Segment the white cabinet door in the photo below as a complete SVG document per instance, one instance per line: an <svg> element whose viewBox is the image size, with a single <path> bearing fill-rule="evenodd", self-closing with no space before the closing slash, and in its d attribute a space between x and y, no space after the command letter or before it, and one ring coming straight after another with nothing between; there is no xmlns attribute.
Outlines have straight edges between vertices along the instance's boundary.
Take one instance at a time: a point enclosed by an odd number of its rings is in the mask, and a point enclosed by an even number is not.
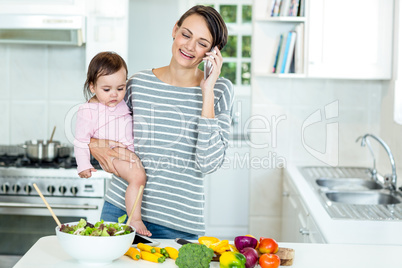
<svg viewBox="0 0 402 268"><path fill-rule="evenodd" d="M308 41L308 77L366 79L391 79L392 58L393 12L394 0L315 0L310 2L308 18L309 18Z"/></svg>
<svg viewBox="0 0 402 268"><path fill-rule="evenodd" d="M298 213L299 208L298 195L297 197L294 190L293 190L288 178L287 179L285 174L283 187L282 208L282 224L281 241L286 242L300 242L300 236L298 230L299 226Z"/></svg>
<svg viewBox="0 0 402 268"><path fill-rule="evenodd" d="M307 219L308 238L308 242L311 243L326 243L325 239L324 238L314 220L310 215Z"/></svg>
<svg viewBox="0 0 402 268"><path fill-rule="evenodd" d="M308 242L306 238L307 227L307 223L308 211L306 210L294 185L285 174L283 187L282 210L282 223L281 242Z"/></svg>
<svg viewBox="0 0 402 268"><path fill-rule="evenodd" d="M239 148L228 148L227 153L227 159L221 168L216 172L206 176L205 185L206 206L205 209L206 235L218 237L221 239L228 239L233 240L234 237L240 235L246 235L248 231L249 209L249 170L247 166L242 164L243 157L248 157L249 151L249 147L241 147Z"/></svg>
<svg viewBox="0 0 402 268"><path fill-rule="evenodd" d="M297 189L291 181L289 177L285 174L284 178L283 189L282 212L282 227L281 240L282 242L305 243L325 243L325 240L306 206L301 198L300 194Z"/></svg>

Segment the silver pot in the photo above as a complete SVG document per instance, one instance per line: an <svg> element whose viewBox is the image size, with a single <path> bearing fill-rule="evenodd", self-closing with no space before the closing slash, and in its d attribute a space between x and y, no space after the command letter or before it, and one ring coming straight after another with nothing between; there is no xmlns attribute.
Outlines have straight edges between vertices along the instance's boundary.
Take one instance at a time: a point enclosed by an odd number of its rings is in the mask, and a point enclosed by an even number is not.
<svg viewBox="0 0 402 268"><path fill-rule="evenodd" d="M25 142L26 143L22 147L26 149L26 155L30 160L37 161L42 161L49 162L53 161L57 156L58 158L58 152L60 147L60 142L56 141L50 141L52 142L40 140L30 140Z"/></svg>

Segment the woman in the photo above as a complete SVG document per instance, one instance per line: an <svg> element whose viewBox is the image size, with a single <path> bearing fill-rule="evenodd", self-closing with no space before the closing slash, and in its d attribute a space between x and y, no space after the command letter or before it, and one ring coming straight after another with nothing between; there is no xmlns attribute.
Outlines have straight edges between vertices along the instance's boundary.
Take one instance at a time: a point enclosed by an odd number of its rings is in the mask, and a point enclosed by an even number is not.
<svg viewBox="0 0 402 268"><path fill-rule="evenodd" d="M218 12L214 8L203 6L194 6L185 13L175 25L172 32L173 41L171 62L168 66L140 72L131 77L127 84L126 102L133 112L134 138L134 148L146 171L147 181L143 196L142 207L142 216L144 223L154 238L177 238L196 239L205 232L204 215L204 196L203 177L208 173L214 172L222 165L228 144L233 98L233 87L230 81L219 77L223 60L220 51L227 43L227 28ZM117 217L124 214L124 194L127 184L124 180L114 176L105 198L105 203L102 213L102 219L115 221ZM111 150L106 147L120 146L122 145L111 141L102 141L92 140L90 146L91 152L106 170L118 175L111 162L115 157L125 159L124 154L118 154L118 150ZM198 67L202 60L211 61L213 70L208 78L204 80L204 73ZM216 53L210 52L213 47Z"/></svg>

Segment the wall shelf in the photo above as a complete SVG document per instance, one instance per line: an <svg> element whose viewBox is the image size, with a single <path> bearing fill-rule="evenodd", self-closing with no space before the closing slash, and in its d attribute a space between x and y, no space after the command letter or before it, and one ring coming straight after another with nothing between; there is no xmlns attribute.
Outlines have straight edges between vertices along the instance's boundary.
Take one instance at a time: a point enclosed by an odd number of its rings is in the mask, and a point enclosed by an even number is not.
<svg viewBox="0 0 402 268"><path fill-rule="evenodd" d="M274 17L258 18L254 19L258 22L265 22L263 21L270 22L304 22L306 21L306 17L301 17L283 16L277 16L279 17Z"/></svg>
<svg viewBox="0 0 402 268"><path fill-rule="evenodd" d="M255 77L259 77L261 78L265 77L274 78L305 78L306 76L306 74L298 73L269 73L259 72L255 72L254 75Z"/></svg>

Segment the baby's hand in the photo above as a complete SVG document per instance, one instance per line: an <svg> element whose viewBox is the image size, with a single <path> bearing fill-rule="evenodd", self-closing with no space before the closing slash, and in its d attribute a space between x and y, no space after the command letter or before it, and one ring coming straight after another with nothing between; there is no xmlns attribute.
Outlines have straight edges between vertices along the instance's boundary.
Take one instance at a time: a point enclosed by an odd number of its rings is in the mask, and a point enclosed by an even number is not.
<svg viewBox="0 0 402 268"><path fill-rule="evenodd" d="M90 178L92 176L92 172L96 172L97 170L93 168L91 168L86 170L85 170L79 173L79 177L82 178Z"/></svg>

